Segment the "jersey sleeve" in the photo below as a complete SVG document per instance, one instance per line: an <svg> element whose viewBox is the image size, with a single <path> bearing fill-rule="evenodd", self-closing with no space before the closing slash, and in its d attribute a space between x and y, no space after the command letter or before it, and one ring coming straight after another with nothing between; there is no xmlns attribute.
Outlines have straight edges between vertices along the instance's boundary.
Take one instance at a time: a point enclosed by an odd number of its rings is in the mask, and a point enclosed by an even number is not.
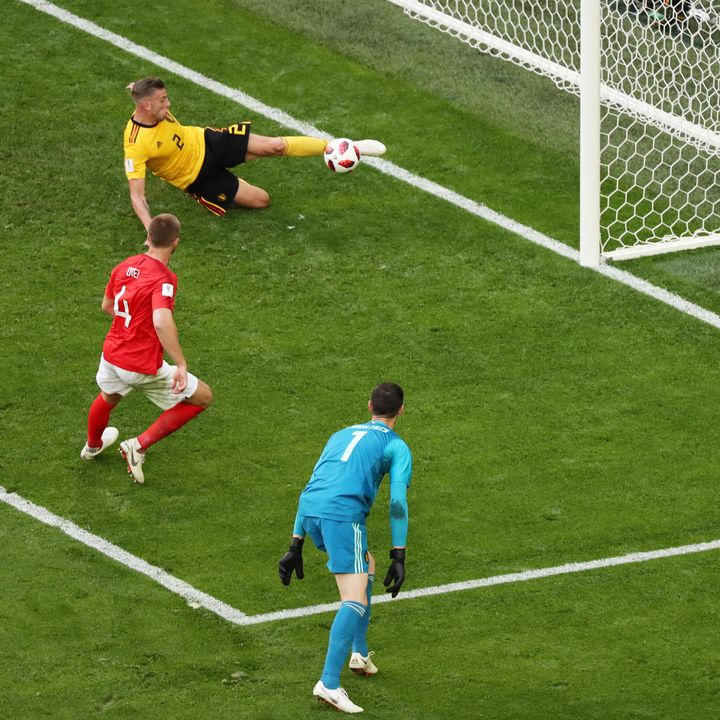
<svg viewBox="0 0 720 720"><path fill-rule="evenodd" d="M390 458L389 473L391 482L403 482L406 486L410 486L412 471L412 458L410 450L406 443L397 436L393 441L389 443L386 449L386 455Z"/></svg>
<svg viewBox="0 0 720 720"><path fill-rule="evenodd" d="M395 482L391 481L390 486L390 523L392 543L393 547L405 547L407 543L408 525L409 516L408 512L407 495L407 490L408 486L402 481Z"/></svg>
<svg viewBox="0 0 720 720"><path fill-rule="evenodd" d="M390 478L390 526L393 547L405 547L407 542L408 520L407 489L410 485L412 472L412 457L409 448L405 442L398 437L388 444L386 451L390 458L389 474Z"/></svg>
<svg viewBox="0 0 720 720"><path fill-rule="evenodd" d="M126 142L124 145L124 168L128 180L135 179L142 179L146 177L146 165L147 157L141 148L137 145Z"/></svg>
<svg viewBox="0 0 720 720"><path fill-rule="evenodd" d="M165 279L159 280L152 294L152 310L164 308L174 310L174 304L177 287L170 277Z"/></svg>
<svg viewBox="0 0 720 720"><path fill-rule="evenodd" d="M298 508L294 522L293 535L297 535L304 538L306 536L306 532L303 526L302 517Z"/></svg>

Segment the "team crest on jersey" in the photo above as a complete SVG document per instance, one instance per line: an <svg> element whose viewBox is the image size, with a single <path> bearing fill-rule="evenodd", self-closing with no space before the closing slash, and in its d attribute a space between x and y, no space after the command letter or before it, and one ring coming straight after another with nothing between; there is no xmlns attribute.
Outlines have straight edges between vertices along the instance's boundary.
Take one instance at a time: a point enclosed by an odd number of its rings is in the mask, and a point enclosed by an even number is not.
<svg viewBox="0 0 720 720"><path fill-rule="evenodd" d="M173 298L174 290L172 283L163 283L161 292L162 296Z"/></svg>
<svg viewBox="0 0 720 720"><path fill-rule="evenodd" d="M157 148L160 148L163 143L162 141L156 141L157 145Z"/></svg>

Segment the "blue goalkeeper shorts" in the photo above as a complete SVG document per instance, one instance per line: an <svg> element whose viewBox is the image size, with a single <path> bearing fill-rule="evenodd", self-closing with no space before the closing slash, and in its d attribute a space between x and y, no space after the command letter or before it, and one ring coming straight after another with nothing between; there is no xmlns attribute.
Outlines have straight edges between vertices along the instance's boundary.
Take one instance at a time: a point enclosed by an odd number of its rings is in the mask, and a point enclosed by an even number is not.
<svg viewBox="0 0 720 720"><path fill-rule="evenodd" d="M327 564L328 569L334 574L355 574L368 572L368 557L366 528L364 524L347 521L340 521L308 516L302 518L302 527L311 538L318 549L328 553L329 557Z"/></svg>

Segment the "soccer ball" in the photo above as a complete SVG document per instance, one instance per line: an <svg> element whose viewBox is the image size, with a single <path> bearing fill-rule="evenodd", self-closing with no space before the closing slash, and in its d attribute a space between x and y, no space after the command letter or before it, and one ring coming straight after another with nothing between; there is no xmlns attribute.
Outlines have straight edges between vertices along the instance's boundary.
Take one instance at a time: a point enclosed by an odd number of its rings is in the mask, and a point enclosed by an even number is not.
<svg viewBox="0 0 720 720"><path fill-rule="evenodd" d="M350 139L344 138L338 138L330 141L327 145L324 152L324 160L327 167L334 172L339 173L344 173L351 172L359 164L360 158L360 152Z"/></svg>

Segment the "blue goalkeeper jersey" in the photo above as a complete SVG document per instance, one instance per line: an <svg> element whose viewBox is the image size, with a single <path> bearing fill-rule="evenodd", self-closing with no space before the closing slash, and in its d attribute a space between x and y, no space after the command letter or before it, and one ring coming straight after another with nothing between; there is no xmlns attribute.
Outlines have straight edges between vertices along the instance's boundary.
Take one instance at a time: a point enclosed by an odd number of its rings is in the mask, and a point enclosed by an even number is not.
<svg viewBox="0 0 720 720"><path fill-rule="evenodd" d="M409 487L412 470L412 457L408 446L391 428L379 421L372 420L366 423L349 426L333 434L328 441L314 469L311 477L300 497L298 515L356 522L364 522L373 504L383 477L389 473L392 485L399 481Z"/></svg>

